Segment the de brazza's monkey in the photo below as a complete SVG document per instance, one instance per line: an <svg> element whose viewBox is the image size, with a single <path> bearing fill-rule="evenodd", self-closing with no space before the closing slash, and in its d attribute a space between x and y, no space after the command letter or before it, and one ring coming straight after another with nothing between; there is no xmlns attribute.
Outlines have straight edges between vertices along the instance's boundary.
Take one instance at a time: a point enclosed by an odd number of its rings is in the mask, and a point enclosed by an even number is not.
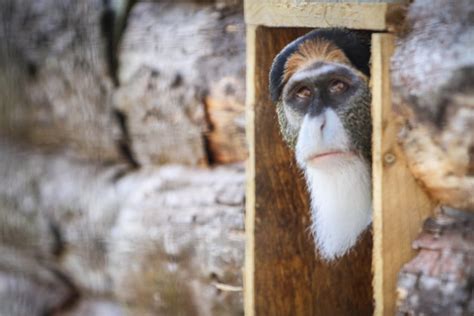
<svg viewBox="0 0 474 316"><path fill-rule="evenodd" d="M281 132L285 140L294 151L298 164L304 171L311 199L312 232L318 249L324 259L331 260L343 255L357 242L358 238L371 224L371 97L369 85L370 36L369 32L357 32L344 29L319 29L311 32L297 39L288 45L275 57L270 73L270 91L272 100L276 103Z"/></svg>

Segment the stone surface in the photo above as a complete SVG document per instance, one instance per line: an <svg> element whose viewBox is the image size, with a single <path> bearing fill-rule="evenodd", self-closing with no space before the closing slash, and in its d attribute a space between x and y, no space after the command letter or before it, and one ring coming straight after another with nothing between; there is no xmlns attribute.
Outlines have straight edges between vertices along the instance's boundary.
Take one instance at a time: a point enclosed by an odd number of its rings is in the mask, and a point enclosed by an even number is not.
<svg viewBox="0 0 474 316"><path fill-rule="evenodd" d="M127 160L134 165L160 165L166 163L180 163L190 165L201 165L242 161L246 156L243 127L244 111L245 46L242 1L172 1L138 2L132 7L119 42L106 31L117 26L105 23L109 8L99 0L80 2L69 0L5 0L0 3L0 96L0 135L52 150L61 150L73 156L97 161L120 162ZM222 115L206 115L206 98L211 98L221 110L232 104L231 118L216 122ZM220 132L223 125L230 127L219 138L209 136ZM230 94L220 92L223 86L229 87Z"/></svg>
<svg viewBox="0 0 474 316"><path fill-rule="evenodd" d="M70 0L63 1L51 0L32 1L28 0L6 0L0 2L0 67L0 108L1 114L0 131L4 136L48 148L60 148L75 155L95 160L120 160L115 140L121 137L119 128L111 112L113 85L107 71L104 40L101 34L100 22L102 10L102 1L96 0L81 2Z"/></svg>
<svg viewBox="0 0 474 316"><path fill-rule="evenodd" d="M240 164L218 167L214 165L245 160L246 154L244 135L244 82L245 54L242 0L146 1L1 0L0 5L0 178L0 315L16 316L57 315L242 315L242 269L244 253L243 213L244 195L244 170Z"/></svg>
<svg viewBox="0 0 474 316"><path fill-rule="evenodd" d="M0 259L0 272L15 286L0 289L0 298L20 297L25 299L11 299L9 303L18 308L57 309L64 305L76 294L97 299L112 298L117 308L133 315L174 315L178 314L207 315L240 315L242 311L241 274L244 246L243 208L244 198L244 168L238 165L211 169L200 169L173 165L129 171L118 165L109 167L74 161L61 155L43 154L3 142L0 146L1 163L0 206L0 233L0 245L2 252ZM38 288L49 288L46 297L32 295Z"/></svg>
<svg viewBox="0 0 474 316"><path fill-rule="evenodd" d="M400 136L412 172L425 186L433 198L444 204L474 212L474 54L470 53L474 50L474 2L467 0L447 2L440 1L418 0L411 4L408 11L406 31L399 39L392 61L392 77L394 96L394 104L406 120L405 127Z"/></svg>
<svg viewBox="0 0 474 316"><path fill-rule="evenodd" d="M242 124L244 117L244 99L245 53L244 30L241 5L213 4L202 2L186 2L165 1L157 3L144 2L136 4L131 12L120 50L120 88L115 95L115 107L126 115L133 153L141 164L160 164L169 162L199 165L211 162L225 162L242 161L245 157L246 148L243 140L245 134ZM214 116L206 116L205 101L208 97L214 100L224 109L228 104L233 104L233 118L216 122ZM218 142L213 138L214 126L226 124L231 126L228 132ZM225 94L221 93L223 82L227 82L229 93ZM219 159L221 151L231 158ZM170 132L173 137L162 137ZM227 147L233 147L234 151L229 151Z"/></svg>
<svg viewBox="0 0 474 316"><path fill-rule="evenodd" d="M419 250L419 254L412 260L404 265L399 275L398 286L398 310L397 315L472 315L474 311L474 296L472 291L474 276L474 218L471 214L451 211L450 215L444 214L429 219L425 222L422 233L414 243L414 248Z"/></svg>
<svg viewBox="0 0 474 316"><path fill-rule="evenodd" d="M84 298L80 302L66 312L59 313L58 315L63 316L123 316L127 315L126 311L116 302L106 299L102 299Z"/></svg>
<svg viewBox="0 0 474 316"><path fill-rule="evenodd" d="M77 299L78 292L68 283L63 281L59 273L51 267L45 267L33 258L24 257L18 253L13 254L10 250L1 247L2 257L0 265L0 315L11 316L38 315L49 315L68 307ZM5 267L10 264L9 268Z"/></svg>

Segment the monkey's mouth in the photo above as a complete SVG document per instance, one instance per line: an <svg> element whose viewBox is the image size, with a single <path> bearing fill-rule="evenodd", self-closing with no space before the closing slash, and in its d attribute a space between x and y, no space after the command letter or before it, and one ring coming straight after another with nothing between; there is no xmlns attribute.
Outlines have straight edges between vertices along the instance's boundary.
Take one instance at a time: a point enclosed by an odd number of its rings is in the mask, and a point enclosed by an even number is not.
<svg viewBox="0 0 474 316"><path fill-rule="evenodd" d="M348 156L352 156L355 154L351 151L340 151L336 150L334 151L330 151L322 153L315 154L310 156L309 157L306 161L308 164L313 164L332 158L342 158L345 156L350 157Z"/></svg>

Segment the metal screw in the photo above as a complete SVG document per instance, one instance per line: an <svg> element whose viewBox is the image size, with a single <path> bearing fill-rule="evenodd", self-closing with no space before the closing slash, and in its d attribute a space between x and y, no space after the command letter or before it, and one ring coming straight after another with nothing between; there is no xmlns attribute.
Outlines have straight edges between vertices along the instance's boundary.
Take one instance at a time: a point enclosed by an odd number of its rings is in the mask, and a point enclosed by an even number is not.
<svg viewBox="0 0 474 316"><path fill-rule="evenodd" d="M396 162L396 157L393 153L389 152L384 155L384 159L385 163L389 164L390 165Z"/></svg>

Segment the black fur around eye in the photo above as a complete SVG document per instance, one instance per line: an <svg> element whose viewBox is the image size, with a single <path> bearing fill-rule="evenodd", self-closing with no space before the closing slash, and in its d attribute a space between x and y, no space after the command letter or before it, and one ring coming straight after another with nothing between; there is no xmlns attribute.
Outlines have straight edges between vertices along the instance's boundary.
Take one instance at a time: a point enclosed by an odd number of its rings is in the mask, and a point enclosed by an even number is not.
<svg viewBox="0 0 474 316"><path fill-rule="evenodd" d="M330 82L328 86L328 92L332 95L336 95L341 94L348 90L349 88L349 84L341 80L337 79L335 79Z"/></svg>
<svg viewBox="0 0 474 316"><path fill-rule="evenodd" d="M307 87L302 87L298 88L295 94L298 98L303 99L307 99L311 98L313 94L311 90Z"/></svg>

